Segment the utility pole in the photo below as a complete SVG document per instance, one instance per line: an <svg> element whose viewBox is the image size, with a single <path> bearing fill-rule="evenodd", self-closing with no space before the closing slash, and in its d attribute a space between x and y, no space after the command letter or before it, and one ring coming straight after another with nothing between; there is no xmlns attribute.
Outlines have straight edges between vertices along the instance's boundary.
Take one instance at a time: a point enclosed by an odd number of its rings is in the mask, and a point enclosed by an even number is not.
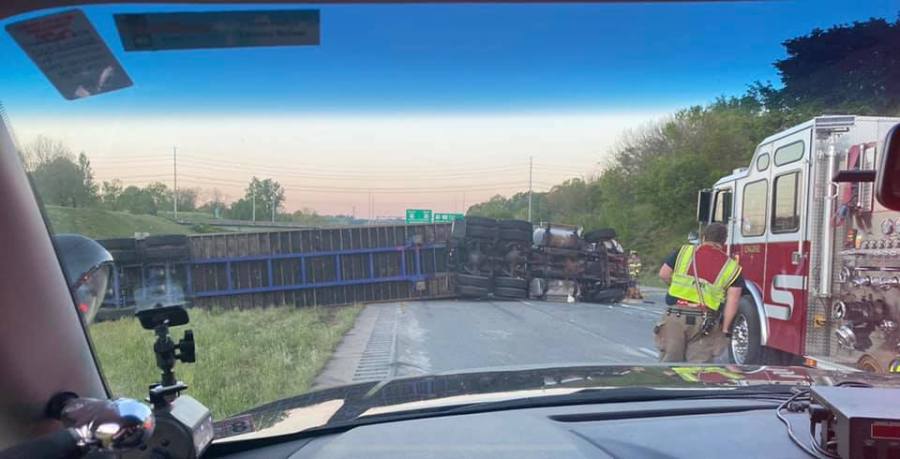
<svg viewBox="0 0 900 459"><path fill-rule="evenodd" d="M276 213L276 207L275 196L273 192L271 203L272 209L272 223L276 222L275 221Z"/></svg>
<svg viewBox="0 0 900 459"><path fill-rule="evenodd" d="M528 206L528 219L529 223L532 223L532 207L533 185L533 156L529 156L529 183Z"/></svg>
<svg viewBox="0 0 900 459"><path fill-rule="evenodd" d="M256 220L256 193L254 188L251 192L252 196L252 221L255 222Z"/></svg>
<svg viewBox="0 0 900 459"><path fill-rule="evenodd" d="M173 210L174 218L177 222L178 215L177 214L178 211L177 202L178 197L177 192L177 147L173 145Z"/></svg>

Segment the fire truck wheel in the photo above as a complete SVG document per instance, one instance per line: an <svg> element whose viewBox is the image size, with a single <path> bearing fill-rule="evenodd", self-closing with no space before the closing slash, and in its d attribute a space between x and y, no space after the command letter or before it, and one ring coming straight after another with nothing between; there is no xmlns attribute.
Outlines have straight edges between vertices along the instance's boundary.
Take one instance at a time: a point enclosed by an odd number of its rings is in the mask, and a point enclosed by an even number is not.
<svg viewBox="0 0 900 459"><path fill-rule="evenodd" d="M740 301L738 312L732 324L732 338L729 347L729 357L733 363L745 365L750 364L759 364L762 351L762 347L760 343L760 319L752 299L748 296L743 296Z"/></svg>

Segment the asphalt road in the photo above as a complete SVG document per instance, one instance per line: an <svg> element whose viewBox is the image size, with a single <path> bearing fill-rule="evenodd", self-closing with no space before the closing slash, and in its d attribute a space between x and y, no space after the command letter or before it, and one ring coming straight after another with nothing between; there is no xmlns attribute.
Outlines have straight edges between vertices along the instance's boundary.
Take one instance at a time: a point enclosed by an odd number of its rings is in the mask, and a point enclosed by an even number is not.
<svg viewBox="0 0 900 459"><path fill-rule="evenodd" d="M458 300L412 301L368 305L358 318L353 330L346 336L317 382L318 387L359 381L502 366L592 363L603 364L656 362L657 355L652 338L652 328L664 311L661 290L645 290L645 300L614 304L558 303L531 300L513 301L472 301Z"/></svg>

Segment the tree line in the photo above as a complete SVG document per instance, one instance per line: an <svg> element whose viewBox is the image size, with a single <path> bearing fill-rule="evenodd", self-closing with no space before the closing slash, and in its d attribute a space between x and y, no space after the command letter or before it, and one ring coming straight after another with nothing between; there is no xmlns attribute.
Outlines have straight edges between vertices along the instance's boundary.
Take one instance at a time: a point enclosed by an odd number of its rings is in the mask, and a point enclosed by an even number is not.
<svg viewBox="0 0 900 459"><path fill-rule="evenodd" d="M36 192L45 204L68 207L86 207L148 215L172 212L176 193L164 183L154 182L143 186L125 185L119 178L97 183L87 154L83 151L76 155L60 141L44 136L39 136L19 152ZM261 179L253 175L244 191L244 196L229 203L219 189L205 190L192 187L179 187L177 194L179 212L200 212L216 218L239 220L269 221L274 217L276 221L291 221L312 226L357 223L354 217L322 215L308 208L291 212L283 210L286 197L284 188L277 180L270 178Z"/></svg>
<svg viewBox="0 0 900 459"><path fill-rule="evenodd" d="M179 211L190 212L200 211L224 218L250 220L255 214L258 220L269 220L275 210L276 218L284 220L286 215L277 211L284 205L285 195L283 187L276 180L251 177L246 190L246 196L230 204L225 202L222 193L215 189L209 193L209 198L200 204L201 189L188 187L179 188L177 194L164 183L154 182L143 186L126 185L119 179L97 183L87 154L83 152L76 155L60 141L44 136L39 136L21 150L20 154L35 190L45 204L68 207L88 207L139 214L156 215L161 212L173 210L173 199L177 198Z"/></svg>
<svg viewBox="0 0 900 459"><path fill-rule="evenodd" d="M576 224L586 228L613 227L624 246L639 251L647 264L657 266L668 252L684 242L689 231L696 228L695 207L697 192L739 167L747 166L757 144L769 135L822 114L900 115L900 29L900 21L872 20L822 29L783 42L787 57L774 62L781 82L780 87L760 82L752 83L743 95L718 98L710 104L685 108L664 119L624 134L610 152L608 163L602 173L589 179L571 179L533 197L534 220ZM469 208L467 214L502 218L526 218L528 193L517 193L510 197L497 196Z"/></svg>

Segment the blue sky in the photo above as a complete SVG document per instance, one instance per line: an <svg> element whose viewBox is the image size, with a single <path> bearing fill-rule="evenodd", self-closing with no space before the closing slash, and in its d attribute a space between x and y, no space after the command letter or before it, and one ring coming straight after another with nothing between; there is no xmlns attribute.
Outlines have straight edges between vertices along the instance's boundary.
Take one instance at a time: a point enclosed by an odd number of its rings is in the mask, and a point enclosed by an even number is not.
<svg viewBox="0 0 900 459"><path fill-rule="evenodd" d="M688 105L706 103L721 95L740 95L752 81L778 81L772 62L785 56L781 41L823 27L876 17L897 18L899 0L835 1L794 1L677 4L533 5L313 5L321 11L321 46L124 53L111 14L121 12L237 9L233 6L113 6L85 7L85 11L134 81L134 87L76 101L65 101L5 33L0 42L0 101L6 106L21 143L40 133L61 139L75 150L87 150L101 179L163 180L172 167L152 158L168 158L174 143L199 162L225 156L235 164L234 171L195 173L197 188L223 187L236 199L248 175L276 175L278 164L296 168L295 194L288 186L290 205L337 213L369 205L366 192L353 193L359 177L348 177L341 191L315 193L313 177L302 176L301 171L316 170L337 176L349 168L372 173L369 186L389 188L396 171L417 170L422 163L438 171L409 181L410 187L434 187L434 196L414 202L419 206L444 198L432 207L458 210L464 203L523 188L498 176L496 189L473 191L466 197L441 191L460 180L441 180L439 170L464 164L486 173L477 183L496 176L490 171L513 164L526 167L529 155L548 165L540 184L545 188L569 176L595 173L609 148L621 134ZM397 214L414 199L391 193L382 213ZM130 175L122 170L140 165L144 175ZM215 120L233 119L227 131Z"/></svg>
<svg viewBox="0 0 900 459"><path fill-rule="evenodd" d="M132 110L137 102L141 111L199 111L238 107L244 110L303 112L592 110L633 110L669 108L707 101L718 95L740 93L752 80L778 80L771 63L784 55L780 42L813 29L870 17L896 17L900 2L881 0L857 2L843 0L681 4L535 5L438 5L322 6L322 46L306 47L124 53L115 31L111 13L125 11L221 9L217 7L87 7L88 15L135 81L135 89L75 103L97 109ZM29 111L58 105L58 96L16 46L5 36L0 47L0 59L14 67L0 76L0 85L10 92L2 97L10 108Z"/></svg>

